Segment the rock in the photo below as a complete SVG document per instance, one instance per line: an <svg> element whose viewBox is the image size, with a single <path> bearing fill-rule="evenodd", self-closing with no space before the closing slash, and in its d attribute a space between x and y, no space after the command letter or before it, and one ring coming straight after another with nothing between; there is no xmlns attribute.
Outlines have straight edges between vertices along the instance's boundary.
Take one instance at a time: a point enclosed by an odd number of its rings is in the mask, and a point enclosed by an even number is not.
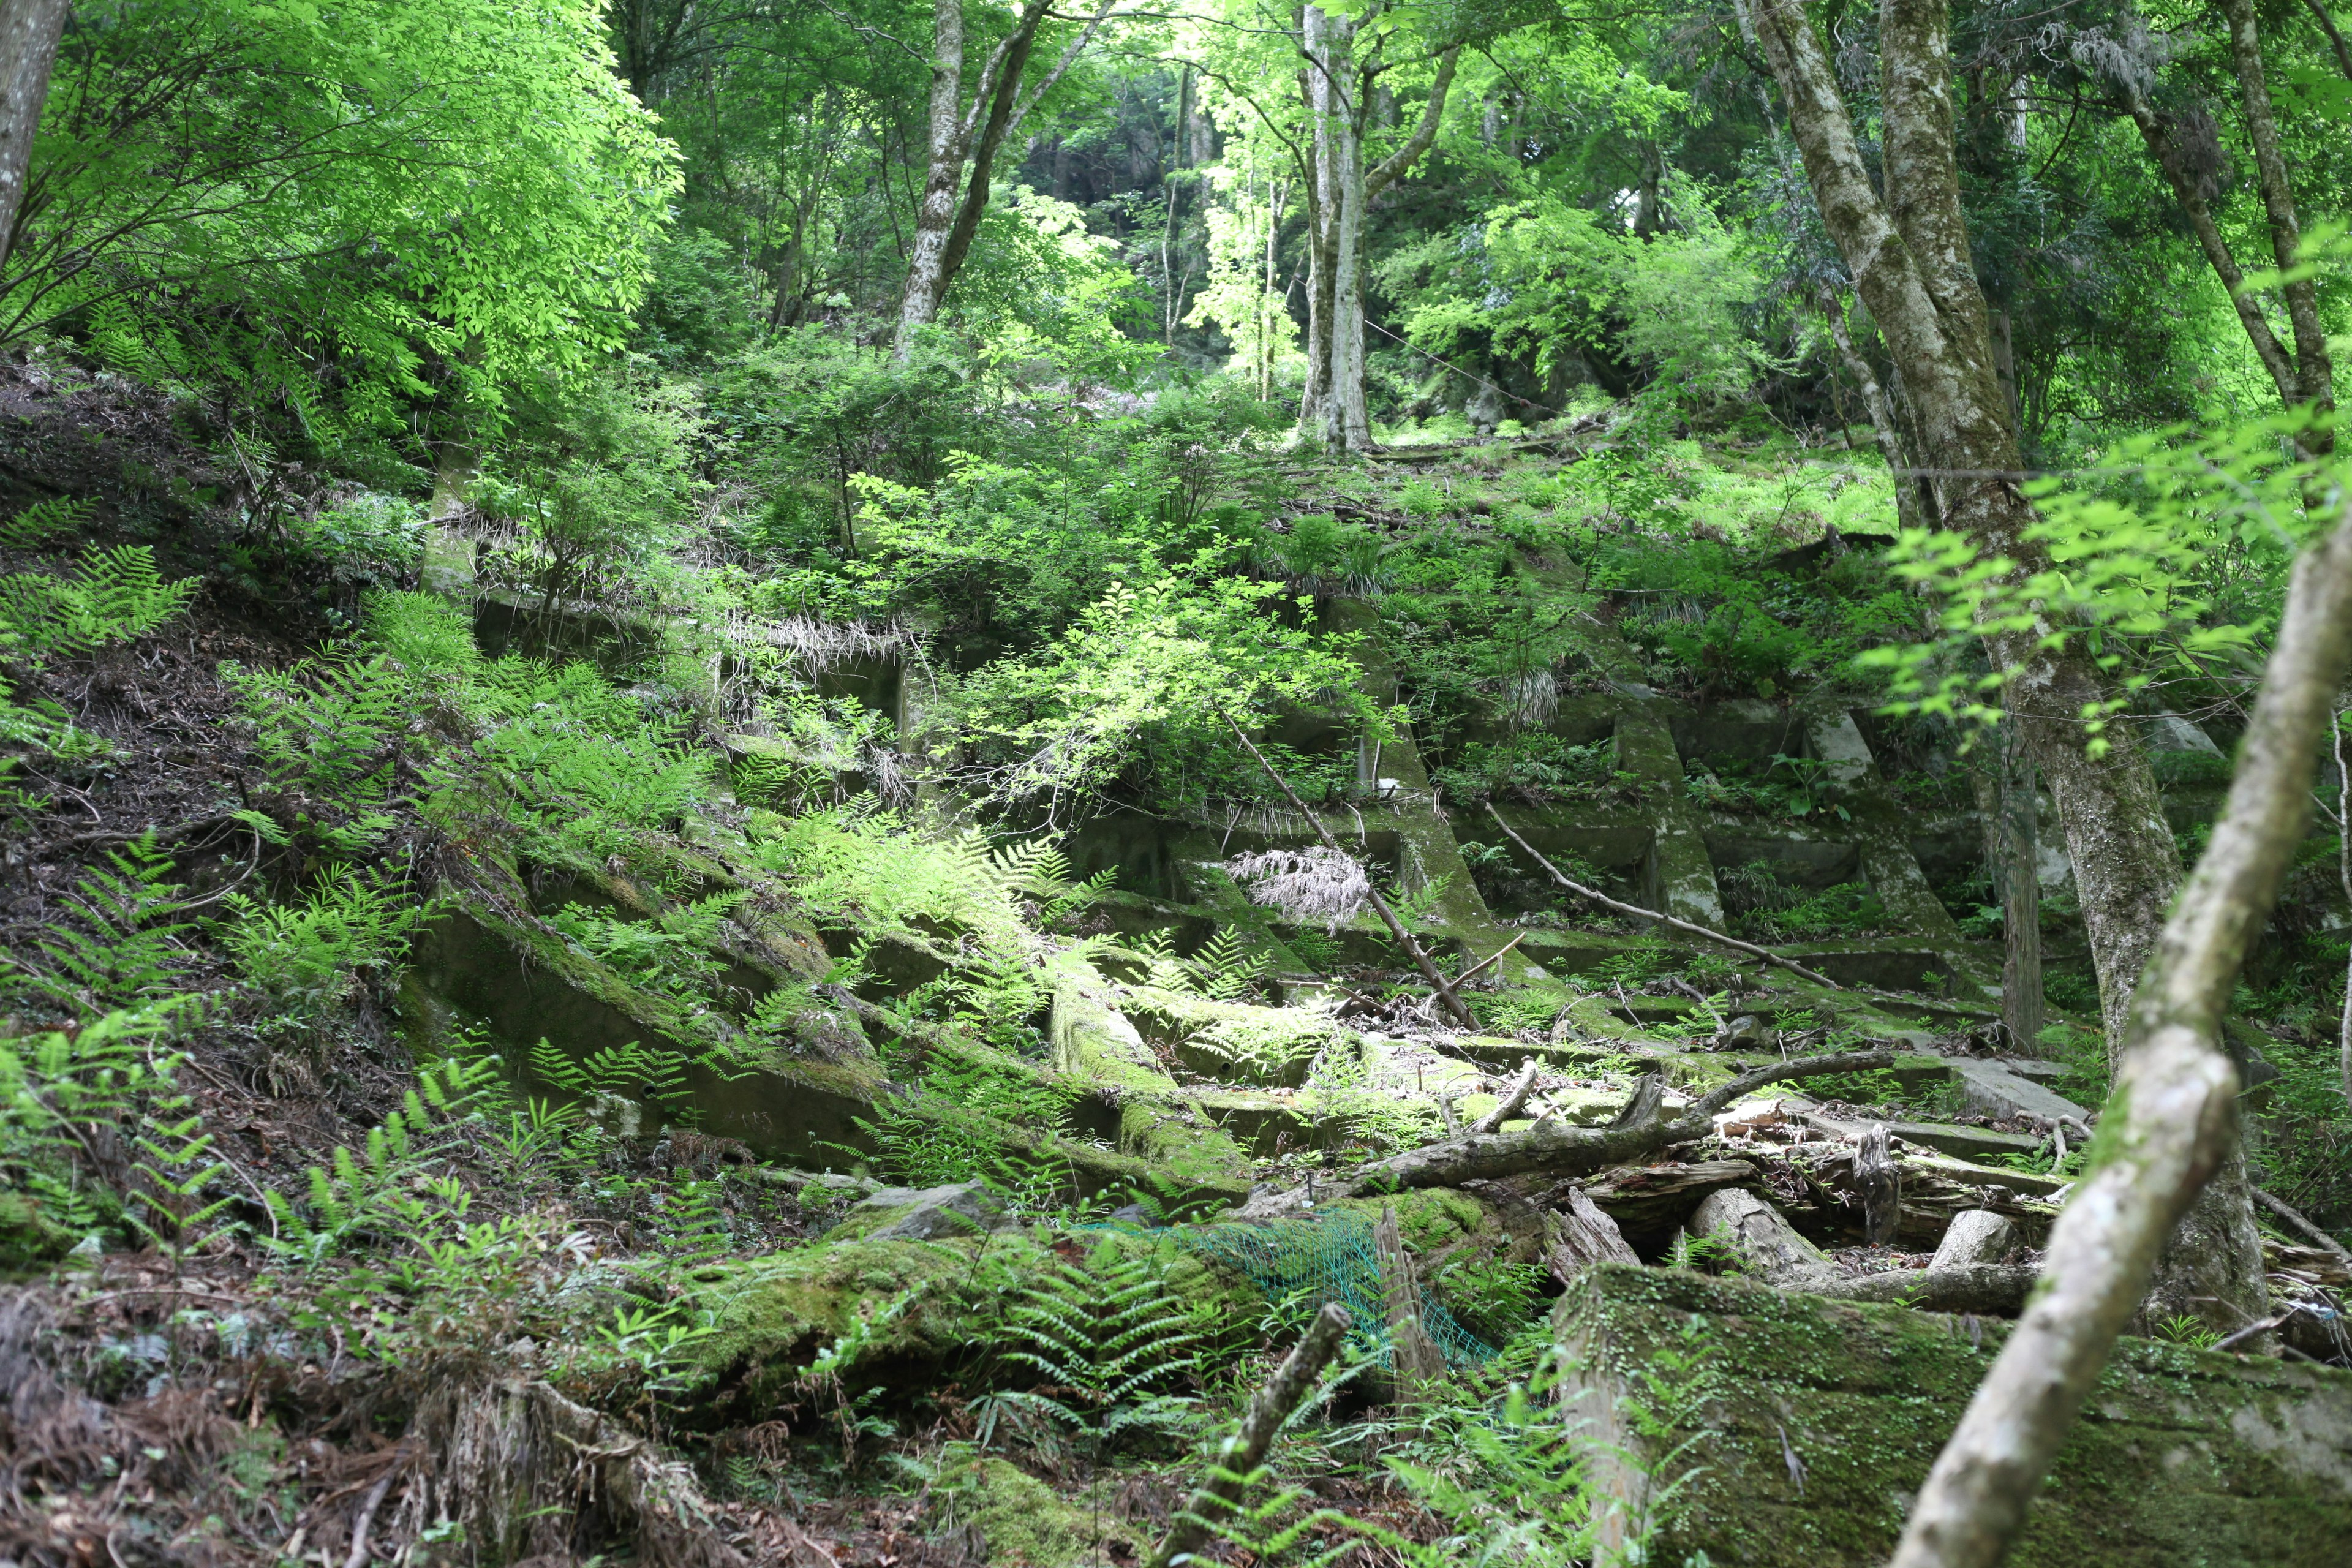
<svg viewBox="0 0 2352 1568"><path fill-rule="evenodd" d="M1656 1526L1643 1560L1680 1564L1698 1553L1745 1568L1863 1568L1889 1561L1911 1500L2011 1329L2005 1322L1790 1294L1743 1280L1604 1264L1584 1270L1554 1309L1553 1330L1566 1357L1559 1391L1569 1424L1584 1421L1586 1479L1595 1489L1598 1561L1624 1561L1631 1536L1645 1519ZM2034 1500L2010 1562L2016 1568L2174 1568L2191 1563L2339 1568L2352 1533L2352 1373L2127 1337L2120 1341Z"/></svg>
<svg viewBox="0 0 2352 1568"><path fill-rule="evenodd" d="M1969 1109L2000 1120L2025 1115L2046 1126L2066 1120L2087 1127L2092 1113L2052 1089L2010 1070L2005 1065L1983 1058L1954 1058L1948 1059Z"/></svg>
<svg viewBox="0 0 2352 1568"><path fill-rule="evenodd" d="M1955 1215L1929 1265L1931 1271L1979 1264L1998 1264L2008 1252L2015 1239L2015 1227L2008 1218L1991 1211L1978 1209Z"/></svg>
<svg viewBox="0 0 2352 1568"><path fill-rule="evenodd" d="M1752 1014L1743 1014L1732 1018L1716 1037L1716 1046L1725 1048L1759 1049L1770 1047L1776 1037L1775 1033L1761 1017Z"/></svg>
<svg viewBox="0 0 2352 1568"><path fill-rule="evenodd" d="M1004 1213L1002 1202L981 1183L971 1182L925 1189L885 1188L855 1205L844 1220L844 1226L856 1226L867 1239L932 1241L969 1237L1008 1229L1015 1223ZM878 1228L866 1229L866 1226L886 1220Z"/></svg>

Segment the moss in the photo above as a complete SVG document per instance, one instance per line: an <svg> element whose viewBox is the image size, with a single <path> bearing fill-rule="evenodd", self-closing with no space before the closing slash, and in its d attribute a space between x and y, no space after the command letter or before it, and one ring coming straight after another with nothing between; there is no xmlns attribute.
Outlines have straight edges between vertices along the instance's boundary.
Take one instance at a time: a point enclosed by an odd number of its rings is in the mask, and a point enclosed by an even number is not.
<svg viewBox="0 0 2352 1568"><path fill-rule="evenodd" d="M1075 1568L1077 1563L1141 1556L1151 1545L1109 1511L1083 1508L1061 1498L1052 1488L1003 1458L964 1453L943 1466L933 1493L942 1528L975 1527L981 1538L983 1563L990 1568Z"/></svg>
<svg viewBox="0 0 2352 1568"><path fill-rule="evenodd" d="M1675 1563L1700 1550L1727 1568L1842 1568L1885 1562L1900 1532L1904 1510L2003 1340L2007 1327L1881 1307L1862 1307L1685 1273L1611 1266L1589 1271L1556 1308L1554 1325L1577 1366L1570 1384L1608 1441L1663 1453L1687 1437L1693 1446L1666 1476L1649 1477L1598 1449L1602 1490L1632 1500L1649 1486L1680 1482L1653 1558ZM2314 1568L2340 1563L2352 1513L2352 1374L2125 1340L2095 1389L2008 1561L2017 1568ZM1655 1411L1681 1404L1664 1439L1634 1435L1622 1403L1630 1395ZM1804 1467L1801 1493L1790 1472L1789 1452Z"/></svg>
<svg viewBox="0 0 2352 1568"><path fill-rule="evenodd" d="M1331 1206L1355 1212L1376 1225L1386 1208L1396 1211L1400 1235L1408 1251L1421 1258L1444 1257L1448 1261L1500 1257L1514 1262L1531 1262L1539 1253L1540 1241L1533 1230L1507 1226L1503 1209L1472 1194L1453 1188L1418 1188L1383 1196L1344 1199Z"/></svg>
<svg viewBox="0 0 2352 1568"><path fill-rule="evenodd" d="M983 1352L990 1333L1026 1279L1051 1265L1041 1245L1024 1232L949 1242L861 1239L807 1247L719 1271L698 1292L697 1306L710 1312L713 1332L694 1348L693 1367L726 1394L764 1406L784 1393L820 1352L847 1336L870 1335L853 1363L867 1384L937 1387L941 1371Z"/></svg>
<svg viewBox="0 0 2352 1568"><path fill-rule="evenodd" d="M1104 1229L1063 1235L1015 1230L938 1243L868 1238L828 1239L754 1261L709 1270L693 1303L711 1314L713 1332L694 1347L692 1366L719 1400L764 1406L782 1396L818 1354L843 1339L868 1335L851 1364L861 1386L887 1386L903 1394L926 1394L956 1373L984 1363L993 1352L997 1328L1025 1288L1077 1247L1081 1261L1105 1252L1150 1252L1162 1263L1170 1288L1213 1342L1233 1342L1253 1331L1264 1301L1241 1276L1185 1252L1163 1233Z"/></svg>

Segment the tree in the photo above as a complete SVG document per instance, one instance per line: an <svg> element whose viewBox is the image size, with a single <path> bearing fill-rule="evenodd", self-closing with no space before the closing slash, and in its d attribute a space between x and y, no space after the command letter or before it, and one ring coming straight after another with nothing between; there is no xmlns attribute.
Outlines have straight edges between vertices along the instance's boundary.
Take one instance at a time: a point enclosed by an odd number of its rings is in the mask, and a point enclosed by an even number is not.
<svg viewBox="0 0 2352 1568"><path fill-rule="evenodd" d="M2133 995L2117 1086L2100 1134L2105 1154L2054 1224L2041 1284L1932 1469L1913 1508L1892 1568L1992 1568L2005 1554L2058 1448L2137 1306L2153 1267L2208 1181L2231 1163L2237 1131L2237 1071L2220 1042L2221 1022L2247 952L2261 934L2308 822L2317 752L2352 656L2352 509L2345 510L2332 532L2296 561L2288 603L2226 806Z"/></svg>
<svg viewBox="0 0 2352 1568"><path fill-rule="evenodd" d="M2242 329L2286 407L2308 404L2324 412L2334 407L2333 370L2315 281L2300 266L2305 258L2296 207L2267 82L2261 39L2251 0L2225 0L2230 51L2241 92L2273 257L2284 279L2280 289L2288 315L2292 348L2281 342L2211 209L2221 158L2214 119L2193 104L2161 110L2152 101L2158 52L2141 19L2125 12L2121 40L2094 52L2119 106L2137 129L2151 159L2161 171L2210 265L2228 293ZM2319 452L2333 450L2333 429L2321 421L2306 436Z"/></svg>
<svg viewBox="0 0 2352 1568"><path fill-rule="evenodd" d="M31 158L65 22L70 8L69 0L0 0L0 268L5 268L23 201Z"/></svg>
<svg viewBox="0 0 2352 1568"><path fill-rule="evenodd" d="M1051 14L1049 0L1026 0L1011 30L992 50L965 99L966 33L961 0L936 0L927 122L927 165L894 345L901 361L911 354L915 332L934 321L986 212L995 154L1090 42L1107 17L1115 0L1101 0L1054 66L1024 96L1024 80L1040 26Z"/></svg>
<svg viewBox="0 0 2352 1568"><path fill-rule="evenodd" d="M456 387L493 406L506 377L540 368L575 370L624 340L676 182L672 151L613 76L594 0L358 0L330 12L257 0L117 0L65 37L0 294L0 342L68 323L103 357L159 378L205 364L258 394L290 397L324 422L340 393L341 417L381 427L404 425L402 400L430 401Z"/></svg>
<svg viewBox="0 0 2352 1568"><path fill-rule="evenodd" d="M1899 370L1944 524L2025 574L2047 565L2048 547L2034 534L2035 510L2021 489L2021 461L2011 409L1998 374L1989 311L1976 275L1960 197L1946 0L1883 0L1878 31L1885 200L1865 164L1834 68L1800 0L1738 0L1739 22L1778 85L1822 217ZM2134 984L2153 952L2181 870L2146 753L2127 727L2104 723L2123 707L2086 648L2049 636L2047 626L2011 619L1984 627L1983 642L2003 679L2003 703L2056 803L2073 862L2113 1060L2121 1068ZM2268 1300L2242 1163L2233 1159L2169 1254L2158 1293L2167 1311L2185 1311L2229 1329L2260 1313Z"/></svg>
<svg viewBox="0 0 2352 1568"><path fill-rule="evenodd" d="M1410 5L1376 3L1355 14L1303 5L1286 31L1270 35L1255 11L1247 23L1202 29L1192 65L1243 104L1289 155L1306 222L1307 374L1297 426L1302 438L1335 448L1360 451L1371 445L1365 386L1365 231L1369 207L1429 151L1442 121L1465 42L1443 31L1451 19L1425 16ZM1370 162L1367 148L1396 94L1387 79L1406 68L1428 70L1423 111L1387 155ZM1295 71L1281 71L1275 47L1285 48ZM1296 98L1272 85L1296 83Z"/></svg>

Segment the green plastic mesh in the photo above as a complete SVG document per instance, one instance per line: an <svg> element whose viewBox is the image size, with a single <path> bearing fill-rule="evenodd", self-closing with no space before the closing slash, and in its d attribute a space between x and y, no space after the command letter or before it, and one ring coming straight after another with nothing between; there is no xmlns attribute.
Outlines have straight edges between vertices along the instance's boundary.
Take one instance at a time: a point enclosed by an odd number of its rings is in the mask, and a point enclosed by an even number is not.
<svg viewBox="0 0 2352 1568"><path fill-rule="evenodd" d="M1360 1215L1342 1211L1315 1216L1268 1222L1174 1226L1164 1233L1187 1251L1239 1270L1273 1301L1304 1299L1313 1308L1333 1300L1346 1307L1355 1323L1365 1329L1386 1324L1387 1315L1372 1225ZM1491 1359L1497 1352L1461 1324L1435 1295L1423 1285L1420 1302L1421 1324L1452 1366L1460 1367ZM1385 1329L1376 1329L1363 1337L1377 1346L1384 1363L1389 1354Z"/></svg>

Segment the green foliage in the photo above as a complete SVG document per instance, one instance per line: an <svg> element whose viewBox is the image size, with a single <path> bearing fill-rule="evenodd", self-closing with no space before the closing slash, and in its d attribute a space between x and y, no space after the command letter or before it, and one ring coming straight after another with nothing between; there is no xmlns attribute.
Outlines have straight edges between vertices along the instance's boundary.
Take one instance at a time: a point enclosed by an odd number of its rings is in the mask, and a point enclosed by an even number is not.
<svg viewBox="0 0 2352 1568"><path fill-rule="evenodd" d="M404 876L387 867L368 873L331 866L307 897L284 904L266 904L237 891L223 900L233 918L220 922L214 932L247 978L280 1013L306 1018L323 1013L352 994L365 972L389 967L403 954L412 935L439 912L439 900L420 895Z"/></svg>
<svg viewBox="0 0 2352 1568"><path fill-rule="evenodd" d="M219 1206L202 1203L202 1193L219 1167L206 1156L210 1140L185 1113L192 1104L175 1082L184 1058L164 1043L197 1012L192 998L165 995L135 1008L107 1012L74 1028L0 1037L0 1164L8 1186L33 1201L54 1225L85 1234L119 1222L152 1239L175 1236L184 1225L199 1224Z"/></svg>
<svg viewBox="0 0 2352 1568"><path fill-rule="evenodd" d="M1199 1374L1203 1341L1195 1315L1169 1285L1164 1264L1155 1253L1105 1240L1082 1268L1061 1259L1025 1282L1000 1332L1011 1348L1000 1355L1008 1371L1034 1376L1035 1386L997 1393L982 1418L980 1440L985 1447L999 1426L1009 1426L1048 1451L1066 1442L1080 1445L1095 1466L1118 1448L1160 1447L1198 1430L1199 1401L1179 1390Z"/></svg>
<svg viewBox="0 0 2352 1568"><path fill-rule="evenodd" d="M33 156L44 180L44 225L12 251L0 328L14 337L47 325L71 331L100 362L152 381L205 377L235 388L247 406L289 402L318 444L333 451L369 433L400 428L403 399L436 396L435 377L452 379L488 407L513 372L583 366L620 340L646 276L643 253L675 188L672 152L610 72L598 8L576 0L535 0L520 6L482 0L369 0L331 10L236 0L167 5L107 0L65 39Z"/></svg>
<svg viewBox="0 0 2352 1568"><path fill-rule="evenodd" d="M110 548L91 547L78 560L78 576L68 579L37 572L0 575L0 658L38 665L55 658L81 656L109 645L141 637L182 613L200 584L195 578L165 581L148 546L121 545ZM17 519L34 518L35 536L76 525L84 514L61 509L41 515L36 508Z"/></svg>
<svg viewBox="0 0 2352 1568"><path fill-rule="evenodd" d="M650 921L632 919L572 901L548 917L548 925L638 985L688 1002L706 1000L717 994L727 964L719 954L721 925L742 894L719 894L693 902L666 906Z"/></svg>
<svg viewBox="0 0 2352 1568"><path fill-rule="evenodd" d="M161 1003L176 993L192 957L179 939L194 923L171 918L180 911L179 886L167 880L174 868L172 858L159 850L151 837L143 837L108 855L107 864L86 869L64 901L74 910L70 921L59 921L32 950L40 962L36 967L14 954L4 955L16 974L15 988L64 1011L93 1011Z"/></svg>
<svg viewBox="0 0 2352 1568"><path fill-rule="evenodd" d="M2040 513L2027 537L2047 561L2030 571L1949 532L1906 531L1894 554L1894 570L1940 604L1939 622L1931 638L1867 652L1862 663L1890 677L1896 708L1981 724L1996 721L2002 671L1974 672L1954 654L1989 630L2032 631L2090 654L2121 692L2108 710L2086 714L2095 754L2105 749L2100 731L2134 695L2163 681L2168 704L2213 694L2242 700L2256 678L2252 653L2273 635L2294 549L2318 523L2305 500L2342 484L2339 464L2299 456L2304 415L2272 416L2202 432L2166 429L2121 440L2090 470L2037 480L2028 488Z"/></svg>

